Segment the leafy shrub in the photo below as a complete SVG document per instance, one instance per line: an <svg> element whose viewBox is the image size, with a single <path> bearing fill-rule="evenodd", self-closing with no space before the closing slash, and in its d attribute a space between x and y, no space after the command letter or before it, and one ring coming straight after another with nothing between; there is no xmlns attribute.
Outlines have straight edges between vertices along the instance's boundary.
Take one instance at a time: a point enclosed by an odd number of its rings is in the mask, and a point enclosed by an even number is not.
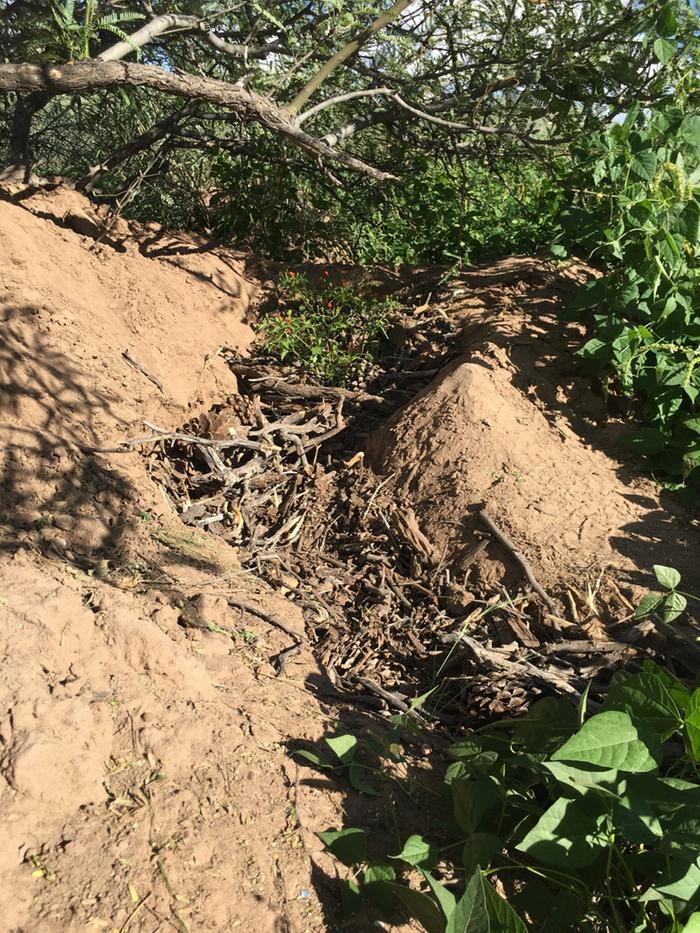
<svg viewBox="0 0 700 933"><path fill-rule="evenodd" d="M212 221L218 235L246 242L255 252L281 260L336 259L363 264L475 263L515 253L531 252L546 248L554 234L557 209L562 197L543 168L536 163L500 163L487 167L476 163L439 160L416 154L406 166L400 182L380 187L358 179L342 188L330 185L302 163L290 163L277 142L257 139L251 152L236 156L220 156L213 169L219 188L212 206L215 215Z"/></svg>
<svg viewBox="0 0 700 933"><path fill-rule="evenodd" d="M668 104L647 112L637 106L624 120L593 140L587 150L575 153L580 165L574 182L579 192L577 205L565 217L569 241L583 246L604 267L604 275L588 285L575 311L590 327L591 337L579 352L588 371L606 383L607 390L626 396L635 404L642 427L626 439L629 447L648 458L649 466L680 484L700 478L700 424L697 402L700 391L700 126L700 117Z"/></svg>
<svg viewBox="0 0 700 933"><path fill-rule="evenodd" d="M323 382L330 385L345 385L352 379L360 376L373 357L395 304L390 300L370 297L345 282L334 282L327 270L322 273L320 286L313 286L306 276L291 272L284 274L278 282L280 309L264 316L259 327L264 336L266 350L276 355L283 361L289 359Z"/></svg>
<svg viewBox="0 0 700 933"><path fill-rule="evenodd" d="M432 839L411 834L399 852L389 857L373 851L372 839L363 829L352 827L318 834L330 852L353 871L344 888L344 901L351 910L368 904L387 912L397 900L429 933L470 933L584 930L592 931L690 933L700 924L700 689L693 692L664 669L648 660L640 673L616 672L601 710L587 717L585 695L578 709L563 699L546 698L533 705L525 717L495 724L454 744L448 751L452 761L445 772L444 812L432 821L444 829ZM337 736L327 742L334 758L305 754L318 767L347 769L354 787L375 793L372 782L382 777L362 767L353 736ZM397 760L398 727L411 721L399 718L387 743L387 754Z"/></svg>

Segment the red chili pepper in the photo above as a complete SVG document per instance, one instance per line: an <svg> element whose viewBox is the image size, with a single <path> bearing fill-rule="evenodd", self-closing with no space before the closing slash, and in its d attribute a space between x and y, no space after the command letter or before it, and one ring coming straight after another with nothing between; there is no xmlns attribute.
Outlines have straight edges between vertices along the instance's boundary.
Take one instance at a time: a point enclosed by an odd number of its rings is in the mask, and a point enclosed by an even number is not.
<svg viewBox="0 0 700 933"><path fill-rule="evenodd" d="M328 270L324 270L321 275L325 278L326 278L330 275L329 274Z"/></svg>
<svg viewBox="0 0 700 933"><path fill-rule="evenodd" d="M331 302L330 301L327 305L328 310L333 308L333 303Z"/></svg>

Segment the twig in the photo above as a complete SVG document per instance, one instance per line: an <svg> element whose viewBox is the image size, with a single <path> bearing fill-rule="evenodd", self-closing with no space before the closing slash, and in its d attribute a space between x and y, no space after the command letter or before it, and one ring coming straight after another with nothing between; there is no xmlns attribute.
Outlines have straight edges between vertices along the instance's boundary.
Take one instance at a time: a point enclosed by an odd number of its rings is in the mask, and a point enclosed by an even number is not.
<svg viewBox="0 0 700 933"><path fill-rule="evenodd" d="M226 599L231 606L256 615L265 621L283 631L297 642L301 644L305 641L304 636L296 632L284 622L274 615L264 610L250 601L238 596L227 595Z"/></svg>
<svg viewBox="0 0 700 933"><path fill-rule="evenodd" d="M156 433L144 437L123 440L117 447L102 447L80 446L83 451L93 453L125 453L136 447L157 441L178 441L216 450L224 450L230 448L240 448L254 450L262 450L262 443L242 438L234 438L223 440L214 440L177 432L170 432L145 420L144 424Z"/></svg>
<svg viewBox="0 0 700 933"><path fill-rule="evenodd" d="M464 644L472 654L477 663L484 665L490 665L495 668L508 671L515 675L525 676L542 681L570 694L578 695L578 691L565 679L548 671L543 670L526 661L514 661L507 659L500 654L479 644L476 640L462 633L462 632L440 635L440 641L444 644Z"/></svg>
<svg viewBox="0 0 700 933"><path fill-rule="evenodd" d="M478 513L479 517L494 535L500 543L508 549L519 564L524 572L527 579L533 589L540 596L551 611L555 611L555 605L537 580L526 558L517 550L515 546L505 533L499 529L495 523L486 512L483 510Z"/></svg>
<svg viewBox="0 0 700 933"><path fill-rule="evenodd" d="M135 368L138 370L161 391L161 393L165 394L165 390L163 385L157 377L152 374L149 370L132 355L128 349L122 352L123 358Z"/></svg>
<svg viewBox="0 0 700 933"><path fill-rule="evenodd" d="M119 929L119 933L125 933L133 920L142 907L151 896L152 892L149 892L142 897L127 917L125 921Z"/></svg>

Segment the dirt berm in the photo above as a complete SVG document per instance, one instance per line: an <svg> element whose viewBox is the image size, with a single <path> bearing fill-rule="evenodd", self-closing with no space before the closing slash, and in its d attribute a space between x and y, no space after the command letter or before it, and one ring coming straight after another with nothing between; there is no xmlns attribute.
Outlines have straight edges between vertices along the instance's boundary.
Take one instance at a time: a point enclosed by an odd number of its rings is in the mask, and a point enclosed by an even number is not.
<svg viewBox="0 0 700 933"><path fill-rule="evenodd" d="M253 339L256 302L269 286L267 270L252 256L187 236L164 235L156 226L117 225L104 243L95 243L98 220L88 202L70 190L0 189L1 439L0 550L0 930L27 933L66 931L316 931L336 929L331 880L336 871L313 832L343 824L343 794L289 757L290 743L319 739L335 722L339 709L324 697L322 673L308 648L291 658L284 677L276 677L270 659L289 645L287 634L263 620L267 613L301 634L304 623L300 608L241 568L236 549L204 530L183 525L170 500L150 477L141 451L109 452L124 441L158 429L172 430L227 399L237 388L221 348L247 352ZM371 458L413 507L432 546L458 564L484 506L520 548L548 589L607 561L631 584L643 584L654 561L677 565L688 588L697 588L698 531L659 489L605 452L617 427L601 427L600 403L576 378L563 350L574 337L557 324L556 311L571 289L574 272L558 273L533 260L519 259L465 277L444 308L463 325L452 363L368 439ZM477 561L476 582L507 580L518 573L506 551L491 546ZM244 612L229 605L230 594L243 594L257 611Z"/></svg>

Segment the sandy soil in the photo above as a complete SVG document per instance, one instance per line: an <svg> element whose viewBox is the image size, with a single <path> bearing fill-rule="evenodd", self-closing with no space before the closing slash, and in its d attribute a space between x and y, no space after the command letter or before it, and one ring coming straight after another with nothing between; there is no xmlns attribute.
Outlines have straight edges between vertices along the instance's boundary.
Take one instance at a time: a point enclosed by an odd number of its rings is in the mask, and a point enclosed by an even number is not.
<svg viewBox="0 0 700 933"><path fill-rule="evenodd" d="M295 763L289 752L300 740L317 741L339 719L355 731L368 727L360 716L323 699L327 684L308 650L292 658L284 678L275 678L270 659L290 643L285 635L256 616L229 608L226 596L237 591L301 632L301 612L240 569L234 549L182 523L160 489L150 480L140 453L90 452L151 431L144 421L171 430L235 392L233 377L217 352L224 346L246 351L265 271L251 256L189 237L165 236L158 228L117 225L104 245L95 245L96 218L86 200L65 188L50 191L0 188L0 342L2 491L0 498L0 930L29 933L94 929L111 931L318 931L339 929L334 870L313 832L342 825L345 813L368 805ZM698 531L669 499L609 454L613 428L601 426L600 403L574 376L561 351L573 337L556 321L556 309L573 276L554 276L534 260L516 260L466 278L444 304L464 325L457 359L369 441L371 456L415 510L434 547L457 557L473 540L477 508L486 506L524 551L548 588L601 562L611 563L633 582L641 582L653 562L675 563L696 586ZM495 543L478 560L484 582L515 571Z"/></svg>

